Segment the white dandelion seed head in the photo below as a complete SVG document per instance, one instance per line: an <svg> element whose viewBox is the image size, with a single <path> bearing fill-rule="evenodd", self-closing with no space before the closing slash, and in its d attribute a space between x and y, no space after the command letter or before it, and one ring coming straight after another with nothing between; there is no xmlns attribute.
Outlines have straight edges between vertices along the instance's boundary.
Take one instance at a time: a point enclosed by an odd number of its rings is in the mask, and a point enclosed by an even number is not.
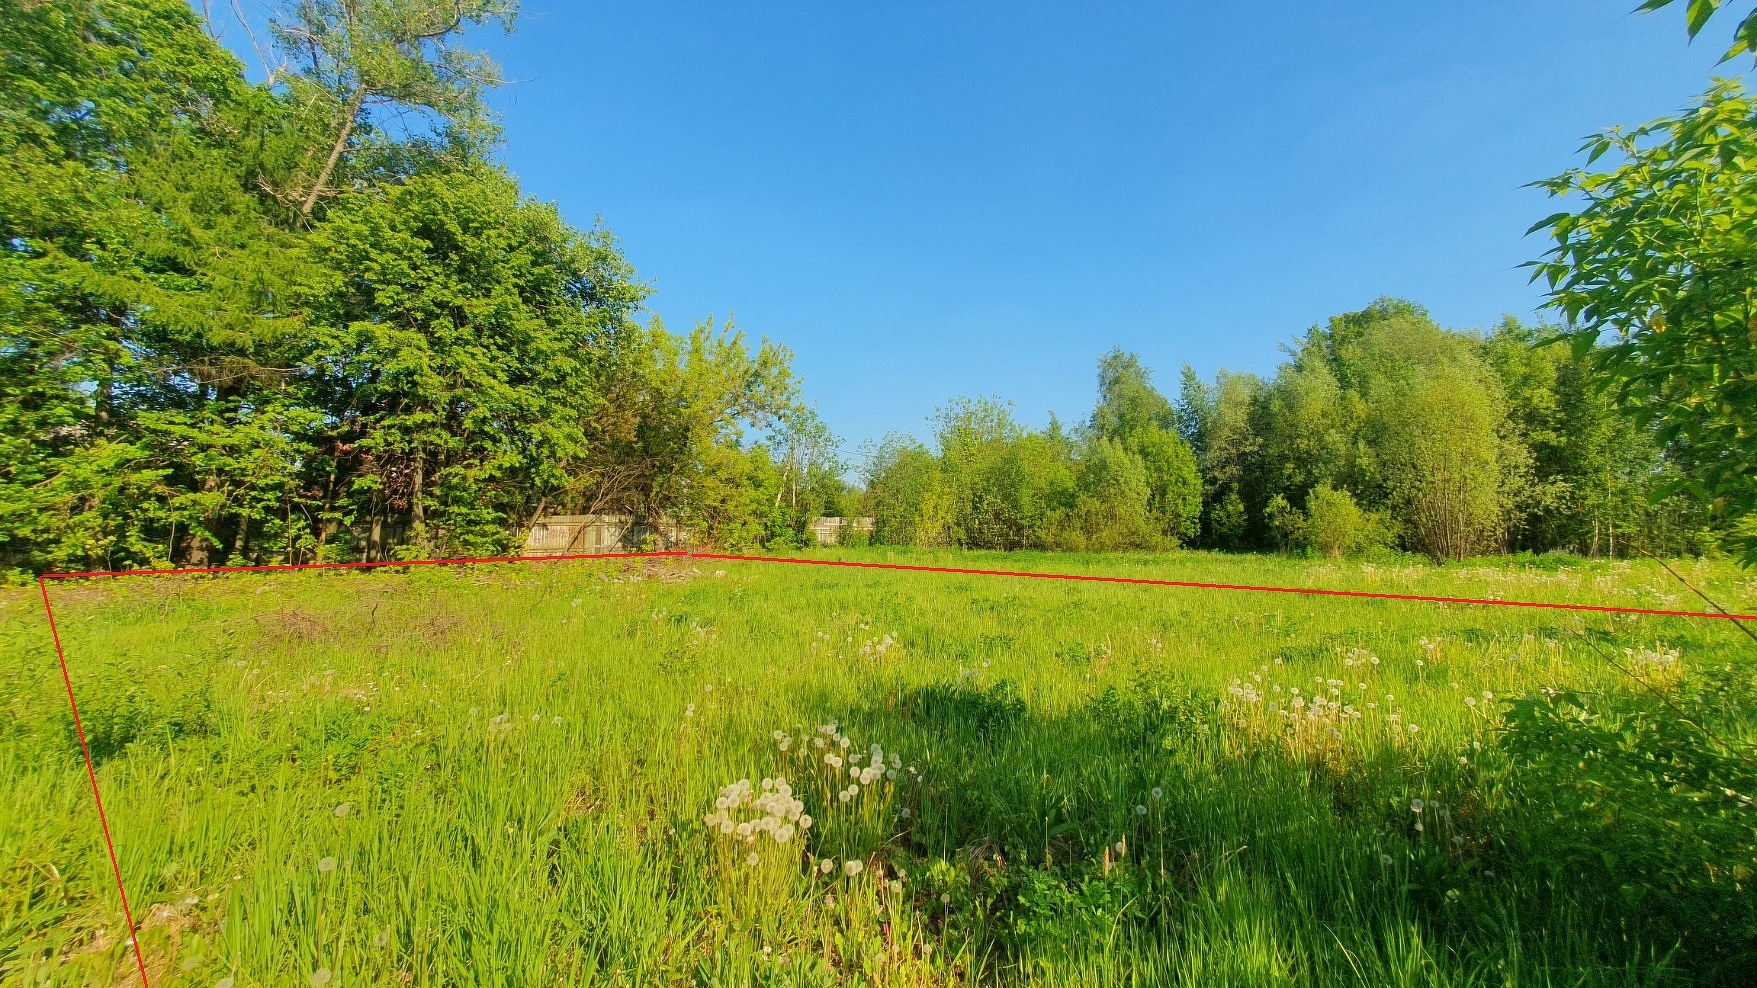
<svg viewBox="0 0 1757 988"><path fill-rule="evenodd" d="M819 872L826 875L830 873L835 867L834 861L828 858L820 860L818 868Z"/></svg>
<svg viewBox="0 0 1757 988"><path fill-rule="evenodd" d="M1135 813L1139 816L1147 814L1147 807L1138 803L1135 807Z"/></svg>
<svg viewBox="0 0 1757 988"><path fill-rule="evenodd" d="M341 803L334 808L334 816L339 818L348 816L352 809L351 804L347 803Z"/></svg>
<svg viewBox="0 0 1757 988"><path fill-rule="evenodd" d="M1422 812L1425 806L1425 802L1419 798L1412 799L1410 804L1412 811L1418 814Z"/></svg>
<svg viewBox="0 0 1757 988"><path fill-rule="evenodd" d="M751 852L746 859L748 865L753 867L758 865L761 860L760 855L755 852Z"/></svg>
<svg viewBox="0 0 1757 988"><path fill-rule="evenodd" d="M1150 792L1151 797L1155 800L1161 799L1163 796L1163 789L1160 787L1154 787Z"/></svg>
<svg viewBox="0 0 1757 988"><path fill-rule="evenodd" d="M326 856L318 861L317 868L320 873L327 873L333 871L337 865L337 859L332 856Z"/></svg>
<svg viewBox="0 0 1757 988"><path fill-rule="evenodd" d="M864 869L864 863L859 860L851 859L844 862L843 867L843 871L846 876L851 878L860 874Z"/></svg>

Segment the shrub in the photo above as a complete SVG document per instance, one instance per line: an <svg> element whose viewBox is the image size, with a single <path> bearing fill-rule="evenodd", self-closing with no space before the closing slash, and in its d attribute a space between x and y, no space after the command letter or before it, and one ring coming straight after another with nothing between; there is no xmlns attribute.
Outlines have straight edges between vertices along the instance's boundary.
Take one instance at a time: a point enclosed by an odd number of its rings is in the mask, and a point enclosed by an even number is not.
<svg viewBox="0 0 1757 988"><path fill-rule="evenodd" d="M1362 510L1348 491L1333 489L1327 484L1320 484L1308 495L1307 508L1297 536L1299 543L1309 551L1332 558L1337 558L1388 549L1394 540L1386 519L1380 515Z"/></svg>
<svg viewBox="0 0 1757 988"><path fill-rule="evenodd" d="M1715 719L1751 709L1751 683L1724 674L1680 682L1662 694L1599 695L1551 691L1510 704L1500 742L1511 759L1508 786L1526 820L1509 830L1510 850L1562 887L1597 899L1636 928L1625 930L1662 949L1676 944L1702 981L1730 983L1757 967L1757 782L1750 754L1708 735Z"/></svg>

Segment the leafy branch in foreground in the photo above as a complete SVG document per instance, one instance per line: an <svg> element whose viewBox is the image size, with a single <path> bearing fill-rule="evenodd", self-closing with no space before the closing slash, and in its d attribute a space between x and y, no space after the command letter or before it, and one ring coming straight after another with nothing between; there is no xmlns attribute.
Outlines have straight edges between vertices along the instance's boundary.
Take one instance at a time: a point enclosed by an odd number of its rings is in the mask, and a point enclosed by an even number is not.
<svg viewBox="0 0 1757 988"><path fill-rule="evenodd" d="M1548 233L1556 244L1534 267L1533 279L1549 283L1549 304L1562 312L1578 355L1589 355L1612 377L1619 399L1639 420L1657 425L1659 439L1677 451L1687 468L1661 495L1684 489L1735 523L1757 516L1757 243L1757 108L1735 82L1719 81L1694 107L1630 131L1613 129L1585 143L1586 165L1536 184L1555 197L1577 199L1578 209L1558 212L1531 227ZM1731 537L1747 563L1757 562L1757 528L1741 522ZM1613 171L1591 172L1592 164L1613 151L1623 160Z"/></svg>

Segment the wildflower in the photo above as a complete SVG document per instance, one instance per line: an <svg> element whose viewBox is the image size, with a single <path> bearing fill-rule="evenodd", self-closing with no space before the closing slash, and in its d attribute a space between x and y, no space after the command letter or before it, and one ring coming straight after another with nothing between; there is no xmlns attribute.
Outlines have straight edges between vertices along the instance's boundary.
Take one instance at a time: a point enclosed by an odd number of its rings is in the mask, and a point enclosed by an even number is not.
<svg viewBox="0 0 1757 988"><path fill-rule="evenodd" d="M1468 757L1460 755L1458 759L1460 765L1465 765L1466 767L1469 763Z"/></svg>
<svg viewBox="0 0 1757 988"><path fill-rule="evenodd" d="M1486 702L1494 702L1494 694L1489 691L1484 691L1482 694L1482 699Z"/></svg>
<svg viewBox="0 0 1757 988"><path fill-rule="evenodd" d="M843 871L846 876L851 878L856 876L861 873L864 868L863 862L851 859L844 862Z"/></svg>
<svg viewBox="0 0 1757 988"><path fill-rule="evenodd" d="M1136 804L1135 811L1136 815L1141 816L1147 814L1147 807L1144 805Z"/></svg>
<svg viewBox="0 0 1757 988"><path fill-rule="evenodd" d="M1381 864L1384 866L1388 866L1392 864L1393 860L1389 854L1382 853L1380 856Z"/></svg>
<svg viewBox="0 0 1757 988"><path fill-rule="evenodd" d="M1476 696L1465 696L1464 701L1467 706L1474 707L1478 702Z"/></svg>
<svg viewBox="0 0 1757 988"><path fill-rule="evenodd" d="M942 905L949 905L951 898L949 892L942 892L939 898Z"/></svg>
<svg viewBox="0 0 1757 988"><path fill-rule="evenodd" d="M691 703L685 707L684 716L687 718L693 718L696 710L695 704Z"/></svg>
<svg viewBox="0 0 1757 988"><path fill-rule="evenodd" d="M713 687L712 683L708 683L704 685L704 691L710 693L713 691Z"/></svg>
<svg viewBox="0 0 1757 988"><path fill-rule="evenodd" d="M505 724L509 719L508 715L504 712L491 719L491 723L495 725Z"/></svg>
<svg viewBox="0 0 1757 988"><path fill-rule="evenodd" d="M338 818L346 817L350 813L352 808L350 804L346 803L342 803L335 807L334 811L334 815Z"/></svg>
<svg viewBox="0 0 1757 988"><path fill-rule="evenodd" d="M317 867L320 873L327 873L334 870L337 864L336 858L332 856L327 856L319 860Z"/></svg>
<svg viewBox="0 0 1757 988"><path fill-rule="evenodd" d="M1419 798L1415 798L1411 800L1411 808L1413 812L1418 814L1423 811L1425 804L1423 800Z"/></svg>
<svg viewBox="0 0 1757 988"><path fill-rule="evenodd" d="M799 829L809 829L813 823L813 818L808 814L801 813L797 822Z"/></svg>
<svg viewBox="0 0 1757 988"><path fill-rule="evenodd" d="M760 854L753 852L747 856L747 865L754 867L760 863Z"/></svg>
<svg viewBox="0 0 1757 988"><path fill-rule="evenodd" d="M235 982L234 978L228 976L216 982L214 988L234 988Z"/></svg>
<svg viewBox="0 0 1757 988"><path fill-rule="evenodd" d="M330 970L326 968L320 968L311 975L309 980L312 985L320 988L331 980L332 974Z"/></svg>
<svg viewBox="0 0 1757 988"><path fill-rule="evenodd" d="M559 725L563 722L563 718L560 716L556 716L552 718L552 724Z"/></svg>
<svg viewBox="0 0 1757 988"><path fill-rule="evenodd" d="M908 807L902 807L899 812L899 818L907 819L912 816L912 810Z"/></svg>
<svg viewBox="0 0 1757 988"><path fill-rule="evenodd" d="M828 875L834 869L835 865L834 861L826 858L821 860L819 864L818 869L821 874Z"/></svg>
<svg viewBox="0 0 1757 988"><path fill-rule="evenodd" d="M1150 792L1151 797L1155 800L1162 798L1163 794L1163 789L1159 787L1154 787Z"/></svg>
<svg viewBox="0 0 1757 988"><path fill-rule="evenodd" d="M1126 856L1127 850L1126 841L1119 841L1112 847L1119 856Z"/></svg>

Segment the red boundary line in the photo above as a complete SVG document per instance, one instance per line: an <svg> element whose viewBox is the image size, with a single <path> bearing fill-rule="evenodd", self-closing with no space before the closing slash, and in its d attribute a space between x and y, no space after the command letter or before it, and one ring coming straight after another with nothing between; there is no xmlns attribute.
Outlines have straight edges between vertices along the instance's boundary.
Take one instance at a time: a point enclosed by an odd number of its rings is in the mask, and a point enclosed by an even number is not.
<svg viewBox="0 0 1757 988"><path fill-rule="evenodd" d="M1640 608L1582 604L1452 597L1327 589L1219 583L1080 574L1032 572L887 563L675 551L595 553L515 557L489 557L395 561L175 568L40 574L39 586L105 841L144 988L151 988L99 788L95 767L83 729L71 679L47 589L48 580L348 569L371 569L418 566L553 562L647 558L675 558L792 564L881 570L1087 582L1195 589L1291 594L1484 606L1519 607L1605 613L1747 621L1757 621L1757 615Z"/></svg>

